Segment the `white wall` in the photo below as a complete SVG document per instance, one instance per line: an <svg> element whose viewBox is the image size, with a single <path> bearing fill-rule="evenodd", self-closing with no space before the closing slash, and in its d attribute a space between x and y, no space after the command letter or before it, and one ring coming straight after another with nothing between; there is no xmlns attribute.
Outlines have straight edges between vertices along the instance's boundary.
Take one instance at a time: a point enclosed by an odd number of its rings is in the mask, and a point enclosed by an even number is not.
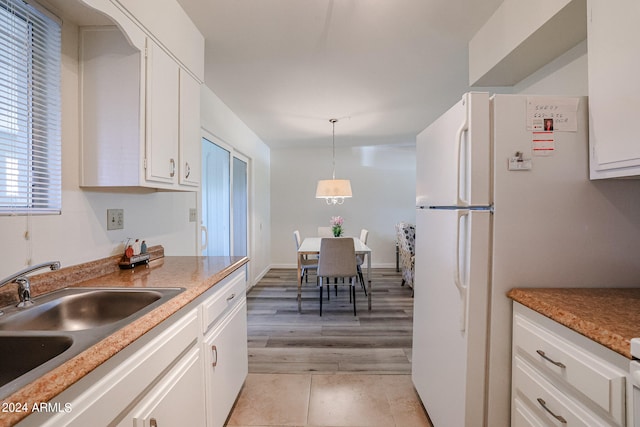
<svg viewBox="0 0 640 427"><path fill-rule="evenodd" d="M128 237L144 238L149 245L163 244L167 255L196 255L196 223L188 223L188 209L196 206L196 193L137 192L127 191L88 191L79 189L78 57L77 26L65 19L62 34L62 140L63 174L62 214L53 216L15 217L0 216L0 233L3 237L0 252L0 277L4 277L25 267L31 260L33 264L50 260L60 260L64 267L120 253L123 248L122 242ZM106 208L124 208L124 230L106 231ZM27 231L30 239L24 238Z"/></svg>
<svg viewBox="0 0 640 427"><path fill-rule="evenodd" d="M270 208L270 150L211 90L203 86L201 93L201 117L203 130L215 138L213 142L222 142L250 159L249 164L250 177L249 186L249 232L250 236L249 249L249 258L250 284L252 285L263 275L267 272L270 264L271 215Z"/></svg>
<svg viewBox="0 0 640 427"><path fill-rule="evenodd" d="M369 230L368 244L372 249L372 265L378 267L395 267L395 247L394 224L400 221L415 222L415 145L342 148L336 146L336 178L351 179L353 198L346 200L342 206L328 206L323 199L315 199L315 190L318 179L331 179L331 149L329 137L327 147L292 148L272 149L271 154L271 210L272 226L271 259L273 267L296 267L296 255L293 231L299 229L303 238L317 235L317 226L329 226L331 216L342 215L345 220L344 228L346 236L358 236L362 227Z"/></svg>

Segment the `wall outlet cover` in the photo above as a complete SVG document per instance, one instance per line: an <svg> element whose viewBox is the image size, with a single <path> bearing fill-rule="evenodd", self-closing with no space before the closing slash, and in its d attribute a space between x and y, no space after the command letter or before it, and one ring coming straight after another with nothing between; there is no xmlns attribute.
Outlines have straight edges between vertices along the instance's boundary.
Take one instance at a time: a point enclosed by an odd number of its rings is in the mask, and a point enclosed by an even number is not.
<svg viewBox="0 0 640 427"><path fill-rule="evenodd" d="M124 228L124 209L107 209L107 230L115 230Z"/></svg>

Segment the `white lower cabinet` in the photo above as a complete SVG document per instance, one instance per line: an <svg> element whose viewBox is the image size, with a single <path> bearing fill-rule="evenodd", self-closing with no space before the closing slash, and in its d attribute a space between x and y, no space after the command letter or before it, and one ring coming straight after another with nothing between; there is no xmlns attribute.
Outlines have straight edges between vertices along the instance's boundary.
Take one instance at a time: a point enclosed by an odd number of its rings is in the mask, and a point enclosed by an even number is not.
<svg viewBox="0 0 640 427"><path fill-rule="evenodd" d="M207 427L219 427L223 426L247 375L248 369L248 355L246 350L247 340L247 323L246 300L238 302L231 312L221 321L212 330L205 338L204 342L206 391L207 401Z"/></svg>
<svg viewBox="0 0 640 427"><path fill-rule="evenodd" d="M202 326L204 335L203 350L205 368L207 427L219 427L223 426L248 373L247 324L246 291L246 283L243 274L234 276L220 291L208 298L202 305Z"/></svg>
<svg viewBox="0 0 640 427"><path fill-rule="evenodd" d="M617 353L577 333L562 325L519 304L514 302L512 384L512 427L527 426L626 426L628 421L626 398L628 359Z"/></svg>
<svg viewBox="0 0 640 427"><path fill-rule="evenodd" d="M182 309L129 345L56 397L50 402L68 410L57 413L33 413L18 424L23 427L98 426L170 427L177 426L217 426L222 427L246 377L248 369L246 294L245 270L241 269L233 273Z"/></svg>

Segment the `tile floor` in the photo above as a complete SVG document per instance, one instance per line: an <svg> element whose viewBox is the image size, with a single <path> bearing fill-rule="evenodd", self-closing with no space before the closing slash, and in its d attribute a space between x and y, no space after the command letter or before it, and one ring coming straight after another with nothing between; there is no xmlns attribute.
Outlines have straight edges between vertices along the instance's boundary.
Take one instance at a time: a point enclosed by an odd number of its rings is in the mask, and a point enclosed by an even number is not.
<svg viewBox="0 0 640 427"><path fill-rule="evenodd" d="M247 378L226 425L230 427L271 426L320 426L343 427L351 426L364 427L374 426L389 427L432 427L414 389L409 375L303 374L262 374L250 373Z"/></svg>

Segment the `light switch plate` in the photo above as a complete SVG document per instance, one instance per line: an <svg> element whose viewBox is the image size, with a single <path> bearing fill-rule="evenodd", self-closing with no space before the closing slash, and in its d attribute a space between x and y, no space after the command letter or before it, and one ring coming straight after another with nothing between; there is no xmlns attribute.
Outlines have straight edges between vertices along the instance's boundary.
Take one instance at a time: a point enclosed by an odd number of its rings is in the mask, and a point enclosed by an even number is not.
<svg viewBox="0 0 640 427"><path fill-rule="evenodd" d="M190 208L189 211L189 222L196 222L197 220L197 209L195 208Z"/></svg>
<svg viewBox="0 0 640 427"><path fill-rule="evenodd" d="M107 209L107 230L115 230L124 228L124 213L123 209Z"/></svg>

